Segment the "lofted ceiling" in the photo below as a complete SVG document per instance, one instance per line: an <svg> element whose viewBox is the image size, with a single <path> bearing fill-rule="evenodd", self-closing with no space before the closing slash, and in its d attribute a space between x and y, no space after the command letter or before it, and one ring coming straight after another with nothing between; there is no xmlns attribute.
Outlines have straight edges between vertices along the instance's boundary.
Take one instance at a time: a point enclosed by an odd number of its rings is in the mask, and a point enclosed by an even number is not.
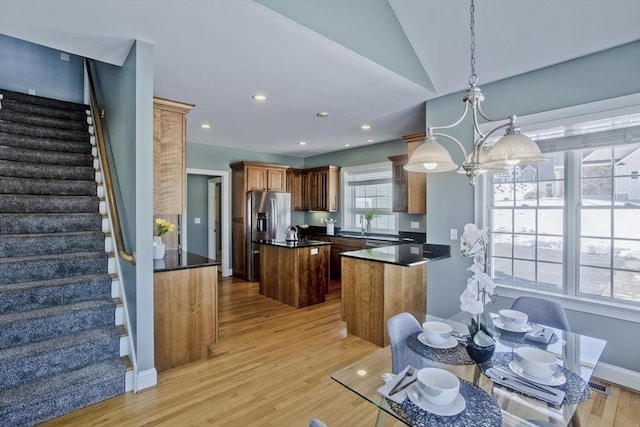
<svg viewBox="0 0 640 427"><path fill-rule="evenodd" d="M188 115L187 140L191 142L303 157L374 143L397 139L403 135L424 130L424 101L468 88L469 71L469 1L465 0L85 0L0 0L0 33L121 66L136 38L154 45L154 95L197 105ZM476 68L480 85L535 70L640 39L640 0L475 0ZM260 93L268 96L267 102L257 103L250 96ZM328 118L318 118L317 112L329 112ZM361 130L361 124L370 124L371 130ZM211 124L211 129L201 129L201 123Z"/></svg>

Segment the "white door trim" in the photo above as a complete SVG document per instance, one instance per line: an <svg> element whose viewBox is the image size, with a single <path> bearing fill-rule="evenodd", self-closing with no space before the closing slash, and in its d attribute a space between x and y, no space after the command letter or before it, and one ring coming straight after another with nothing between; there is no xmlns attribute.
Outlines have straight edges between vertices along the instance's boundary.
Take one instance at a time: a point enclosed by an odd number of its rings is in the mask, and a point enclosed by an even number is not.
<svg viewBox="0 0 640 427"><path fill-rule="evenodd" d="M208 191L208 198L207 202L208 208L208 225L207 229L208 243L208 257L216 260L218 251L217 244L217 234L219 231L216 226L216 222L218 215L218 211L220 208L220 202L217 197L216 190L217 184L222 185L221 177L209 178L207 187Z"/></svg>
<svg viewBox="0 0 640 427"><path fill-rule="evenodd" d="M214 176L221 176L222 197L221 204L221 223L222 261L221 270L223 277L228 277L232 275L230 252L231 254L231 238L230 233L231 227L231 223L230 219L231 215L230 183L230 172L217 170L199 169L187 168L186 173L188 174ZM186 237L185 239L184 246L186 251Z"/></svg>

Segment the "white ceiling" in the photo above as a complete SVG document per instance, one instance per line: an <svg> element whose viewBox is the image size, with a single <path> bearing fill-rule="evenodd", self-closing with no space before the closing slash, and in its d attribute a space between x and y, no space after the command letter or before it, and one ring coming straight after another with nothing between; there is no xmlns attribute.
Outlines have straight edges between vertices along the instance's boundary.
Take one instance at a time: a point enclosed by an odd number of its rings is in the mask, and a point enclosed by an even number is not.
<svg viewBox="0 0 640 427"><path fill-rule="evenodd" d="M102 0L0 0L0 33L113 64L122 65L135 38L154 45L154 95L197 105L188 116L188 141L304 157L368 144L367 139L379 142L397 139L403 135L424 130L424 100L467 89L469 72L469 2L465 0ZM562 62L640 39L640 0L476 0L476 68L480 85ZM250 98L258 92L269 96L267 103L257 103ZM326 110L330 117L322 119L315 114ZM210 123L212 128L204 131L199 124ZM365 123L373 127L367 132L359 128Z"/></svg>

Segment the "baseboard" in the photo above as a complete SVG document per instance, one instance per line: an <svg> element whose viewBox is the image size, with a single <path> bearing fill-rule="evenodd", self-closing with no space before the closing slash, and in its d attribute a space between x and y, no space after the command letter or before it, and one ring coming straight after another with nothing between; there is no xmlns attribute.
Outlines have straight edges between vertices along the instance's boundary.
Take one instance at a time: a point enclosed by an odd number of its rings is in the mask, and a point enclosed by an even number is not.
<svg viewBox="0 0 640 427"><path fill-rule="evenodd" d="M596 367L593 377L594 377L640 392L640 372L638 372L600 362Z"/></svg>
<svg viewBox="0 0 640 427"><path fill-rule="evenodd" d="M155 368L154 368L138 372L137 377L136 386L133 392L138 392L148 388L153 387L157 385L157 372Z"/></svg>

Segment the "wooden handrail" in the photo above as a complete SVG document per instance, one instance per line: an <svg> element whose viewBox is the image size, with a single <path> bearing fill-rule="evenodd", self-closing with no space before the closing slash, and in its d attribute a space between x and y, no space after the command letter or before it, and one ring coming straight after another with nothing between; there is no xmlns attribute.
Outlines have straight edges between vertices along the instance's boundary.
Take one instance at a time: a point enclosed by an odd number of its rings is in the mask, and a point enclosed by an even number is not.
<svg viewBox="0 0 640 427"><path fill-rule="evenodd" d="M102 163L102 171L109 204L109 209L111 213L115 240L117 251L120 258L135 265L136 261L135 251L128 253L125 248L121 229L121 225L115 198L109 162L103 135L101 119L97 103L95 88L91 69L90 62L87 58L85 61L89 84L92 111L96 134L97 144L99 150Z"/></svg>

